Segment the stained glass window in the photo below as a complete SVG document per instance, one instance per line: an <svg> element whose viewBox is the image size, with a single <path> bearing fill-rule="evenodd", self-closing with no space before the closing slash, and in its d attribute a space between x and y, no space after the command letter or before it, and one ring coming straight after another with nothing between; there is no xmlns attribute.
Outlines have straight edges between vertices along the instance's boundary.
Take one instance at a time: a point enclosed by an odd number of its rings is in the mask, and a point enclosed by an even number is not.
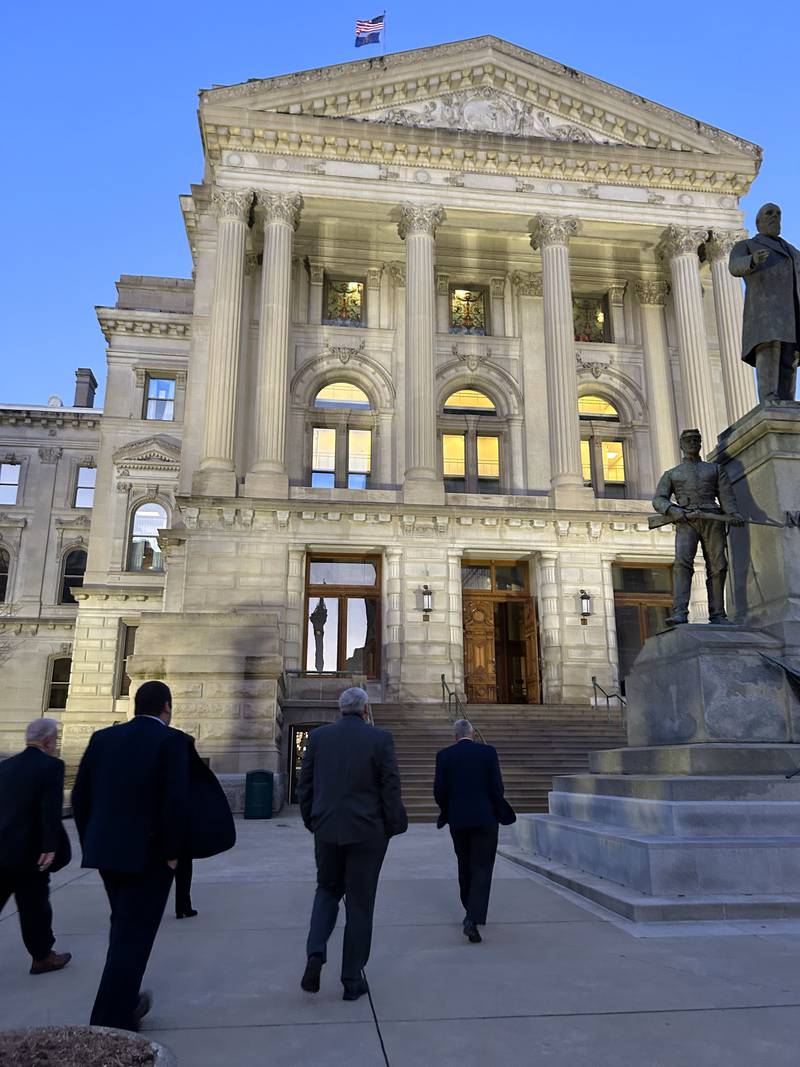
<svg viewBox="0 0 800 1067"><path fill-rule="evenodd" d="M360 327L364 325L364 282L356 280L342 280L326 279L325 304L324 308L323 323L327 325L350 326Z"/></svg>
<svg viewBox="0 0 800 1067"><path fill-rule="evenodd" d="M446 413L473 412L483 414L496 414L496 408L494 402L482 392L472 389L461 389L450 395L444 403L444 409Z"/></svg>
<svg viewBox="0 0 800 1067"><path fill-rule="evenodd" d="M584 342L601 343L611 341L608 329L608 317L605 297L572 297L573 311L574 339L578 342Z"/></svg>
<svg viewBox="0 0 800 1067"><path fill-rule="evenodd" d="M450 333L481 335L486 335L486 290L479 288L451 288L450 293Z"/></svg>

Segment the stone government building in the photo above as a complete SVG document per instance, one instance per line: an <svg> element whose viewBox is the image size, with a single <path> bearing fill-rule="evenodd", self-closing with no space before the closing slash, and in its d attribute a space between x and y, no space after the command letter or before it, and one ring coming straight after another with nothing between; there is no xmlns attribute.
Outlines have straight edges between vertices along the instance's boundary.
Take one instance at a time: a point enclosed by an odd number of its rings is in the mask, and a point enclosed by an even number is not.
<svg viewBox="0 0 800 1067"><path fill-rule="evenodd" d="M122 276L116 306L97 309L109 361L104 411L93 409L94 378L80 369L74 406L0 405L0 580L13 652L2 668L0 751L17 747L24 722L43 711L61 716L65 759L74 765L92 730L129 715L131 690L146 677L163 677L174 689L177 725L191 732L216 771L234 773L261 766L286 771L290 742L281 707L289 697L333 695L348 677L363 678L375 701L438 703L442 676L473 704L589 704L593 677L616 690L646 636L659 627L669 608L672 529L647 530L657 475L677 461L679 428L700 426L706 445L756 403L752 372L740 362L742 291L727 269L727 252L742 230L739 203L759 170L758 146L491 36L203 91L198 113L205 156L204 180L180 199L193 261L193 279Z"/></svg>

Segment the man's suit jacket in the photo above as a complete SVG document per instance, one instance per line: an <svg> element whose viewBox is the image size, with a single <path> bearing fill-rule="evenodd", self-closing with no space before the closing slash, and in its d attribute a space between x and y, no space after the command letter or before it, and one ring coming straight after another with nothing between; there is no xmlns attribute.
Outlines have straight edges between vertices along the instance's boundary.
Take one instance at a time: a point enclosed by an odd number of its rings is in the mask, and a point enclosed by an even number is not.
<svg viewBox="0 0 800 1067"><path fill-rule="evenodd" d="M55 859L48 871L53 872L67 865L72 857L69 841L62 823L64 765L62 761L33 746L28 746L21 753L0 762L0 868L7 869L17 868L22 869L35 866L41 853L56 853Z"/></svg>
<svg viewBox="0 0 800 1067"><path fill-rule="evenodd" d="M197 753L193 737L184 734L188 742L189 758L189 804L188 837L182 854L194 859L207 858L231 849L236 843L235 825L226 796L217 778Z"/></svg>
<svg viewBox="0 0 800 1067"><path fill-rule="evenodd" d="M757 233L754 237L738 242L731 251L729 261L729 272L737 277L744 277L746 288L743 322L742 357L745 362L755 366L754 348L759 344L770 341L797 342L800 329L797 308L800 303L800 251L788 243ZM770 254L763 264L755 265L752 253L766 249Z"/></svg>
<svg viewBox="0 0 800 1067"><path fill-rule="evenodd" d="M401 788L392 735L387 731L366 723L357 715L346 715L334 723L314 730L310 735L302 765L298 788L298 798L304 824L320 841L342 845L369 841L406 832L408 822L401 796Z"/></svg>
<svg viewBox="0 0 800 1067"><path fill-rule="evenodd" d="M441 813L437 822L439 828L449 823L451 829L486 826L500 823L507 825L515 821L516 816L504 796L504 789L496 750L492 746L465 739L437 752L434 786L434 797Z"/></svg>
<svg viewBox="0 0 800 1067"><path fill-rule="evenodd" d="M152 866L176 857L185 849L188 833L189 777L189 747L187 735L147 716L135 716L131 721L94 732L81 761L72 795L72 809L83 850L82 866L126 873L140 873Z"/></svg>

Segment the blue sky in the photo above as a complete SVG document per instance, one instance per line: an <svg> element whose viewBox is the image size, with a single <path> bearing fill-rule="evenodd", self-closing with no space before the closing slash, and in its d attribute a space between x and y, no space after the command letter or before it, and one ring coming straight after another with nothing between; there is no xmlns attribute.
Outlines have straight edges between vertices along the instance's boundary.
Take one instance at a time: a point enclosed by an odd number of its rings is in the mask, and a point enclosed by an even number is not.
<svg viewBox="0 0 800 1067"><path fill-rule="evenodd" d="M114 282L121 273L187 276L191 266L177 196L203 177L196 113L197 89L366 57L379 48L353 49L353 20L381 12L367 4L224 5L198 0L103 4L85 0L76 4L30 2L6 6L0 46L0 85L4 104L2 166L3 249L0 284L0 401L44 403L52 392L71 403L76 366L91 366L102 383L105 377L104 344L93 306L115 302ZM398 51L491 33L761 144L765 149L764 168L745 204L750 229L759 204L772 199L783 205L785 238L800 246L800 140L798 133L800 6L787 0L761 9L739 0L650 4L645 1L551 3L403 0L387 11L388 51Z"/></svg>

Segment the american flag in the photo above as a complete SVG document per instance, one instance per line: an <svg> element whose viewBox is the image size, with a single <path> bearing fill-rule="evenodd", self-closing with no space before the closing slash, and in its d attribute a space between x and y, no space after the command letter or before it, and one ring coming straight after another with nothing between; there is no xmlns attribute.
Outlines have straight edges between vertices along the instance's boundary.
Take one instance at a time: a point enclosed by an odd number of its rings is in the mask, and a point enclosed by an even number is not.
<svg viewBox="0 0 800 1067"><path fill-rule="evenodd" d="M384 28L384 13L369 20L356 20L356 29L355 46L359 47L366 44L379 43L380 39L380 35Z"/></svg>

